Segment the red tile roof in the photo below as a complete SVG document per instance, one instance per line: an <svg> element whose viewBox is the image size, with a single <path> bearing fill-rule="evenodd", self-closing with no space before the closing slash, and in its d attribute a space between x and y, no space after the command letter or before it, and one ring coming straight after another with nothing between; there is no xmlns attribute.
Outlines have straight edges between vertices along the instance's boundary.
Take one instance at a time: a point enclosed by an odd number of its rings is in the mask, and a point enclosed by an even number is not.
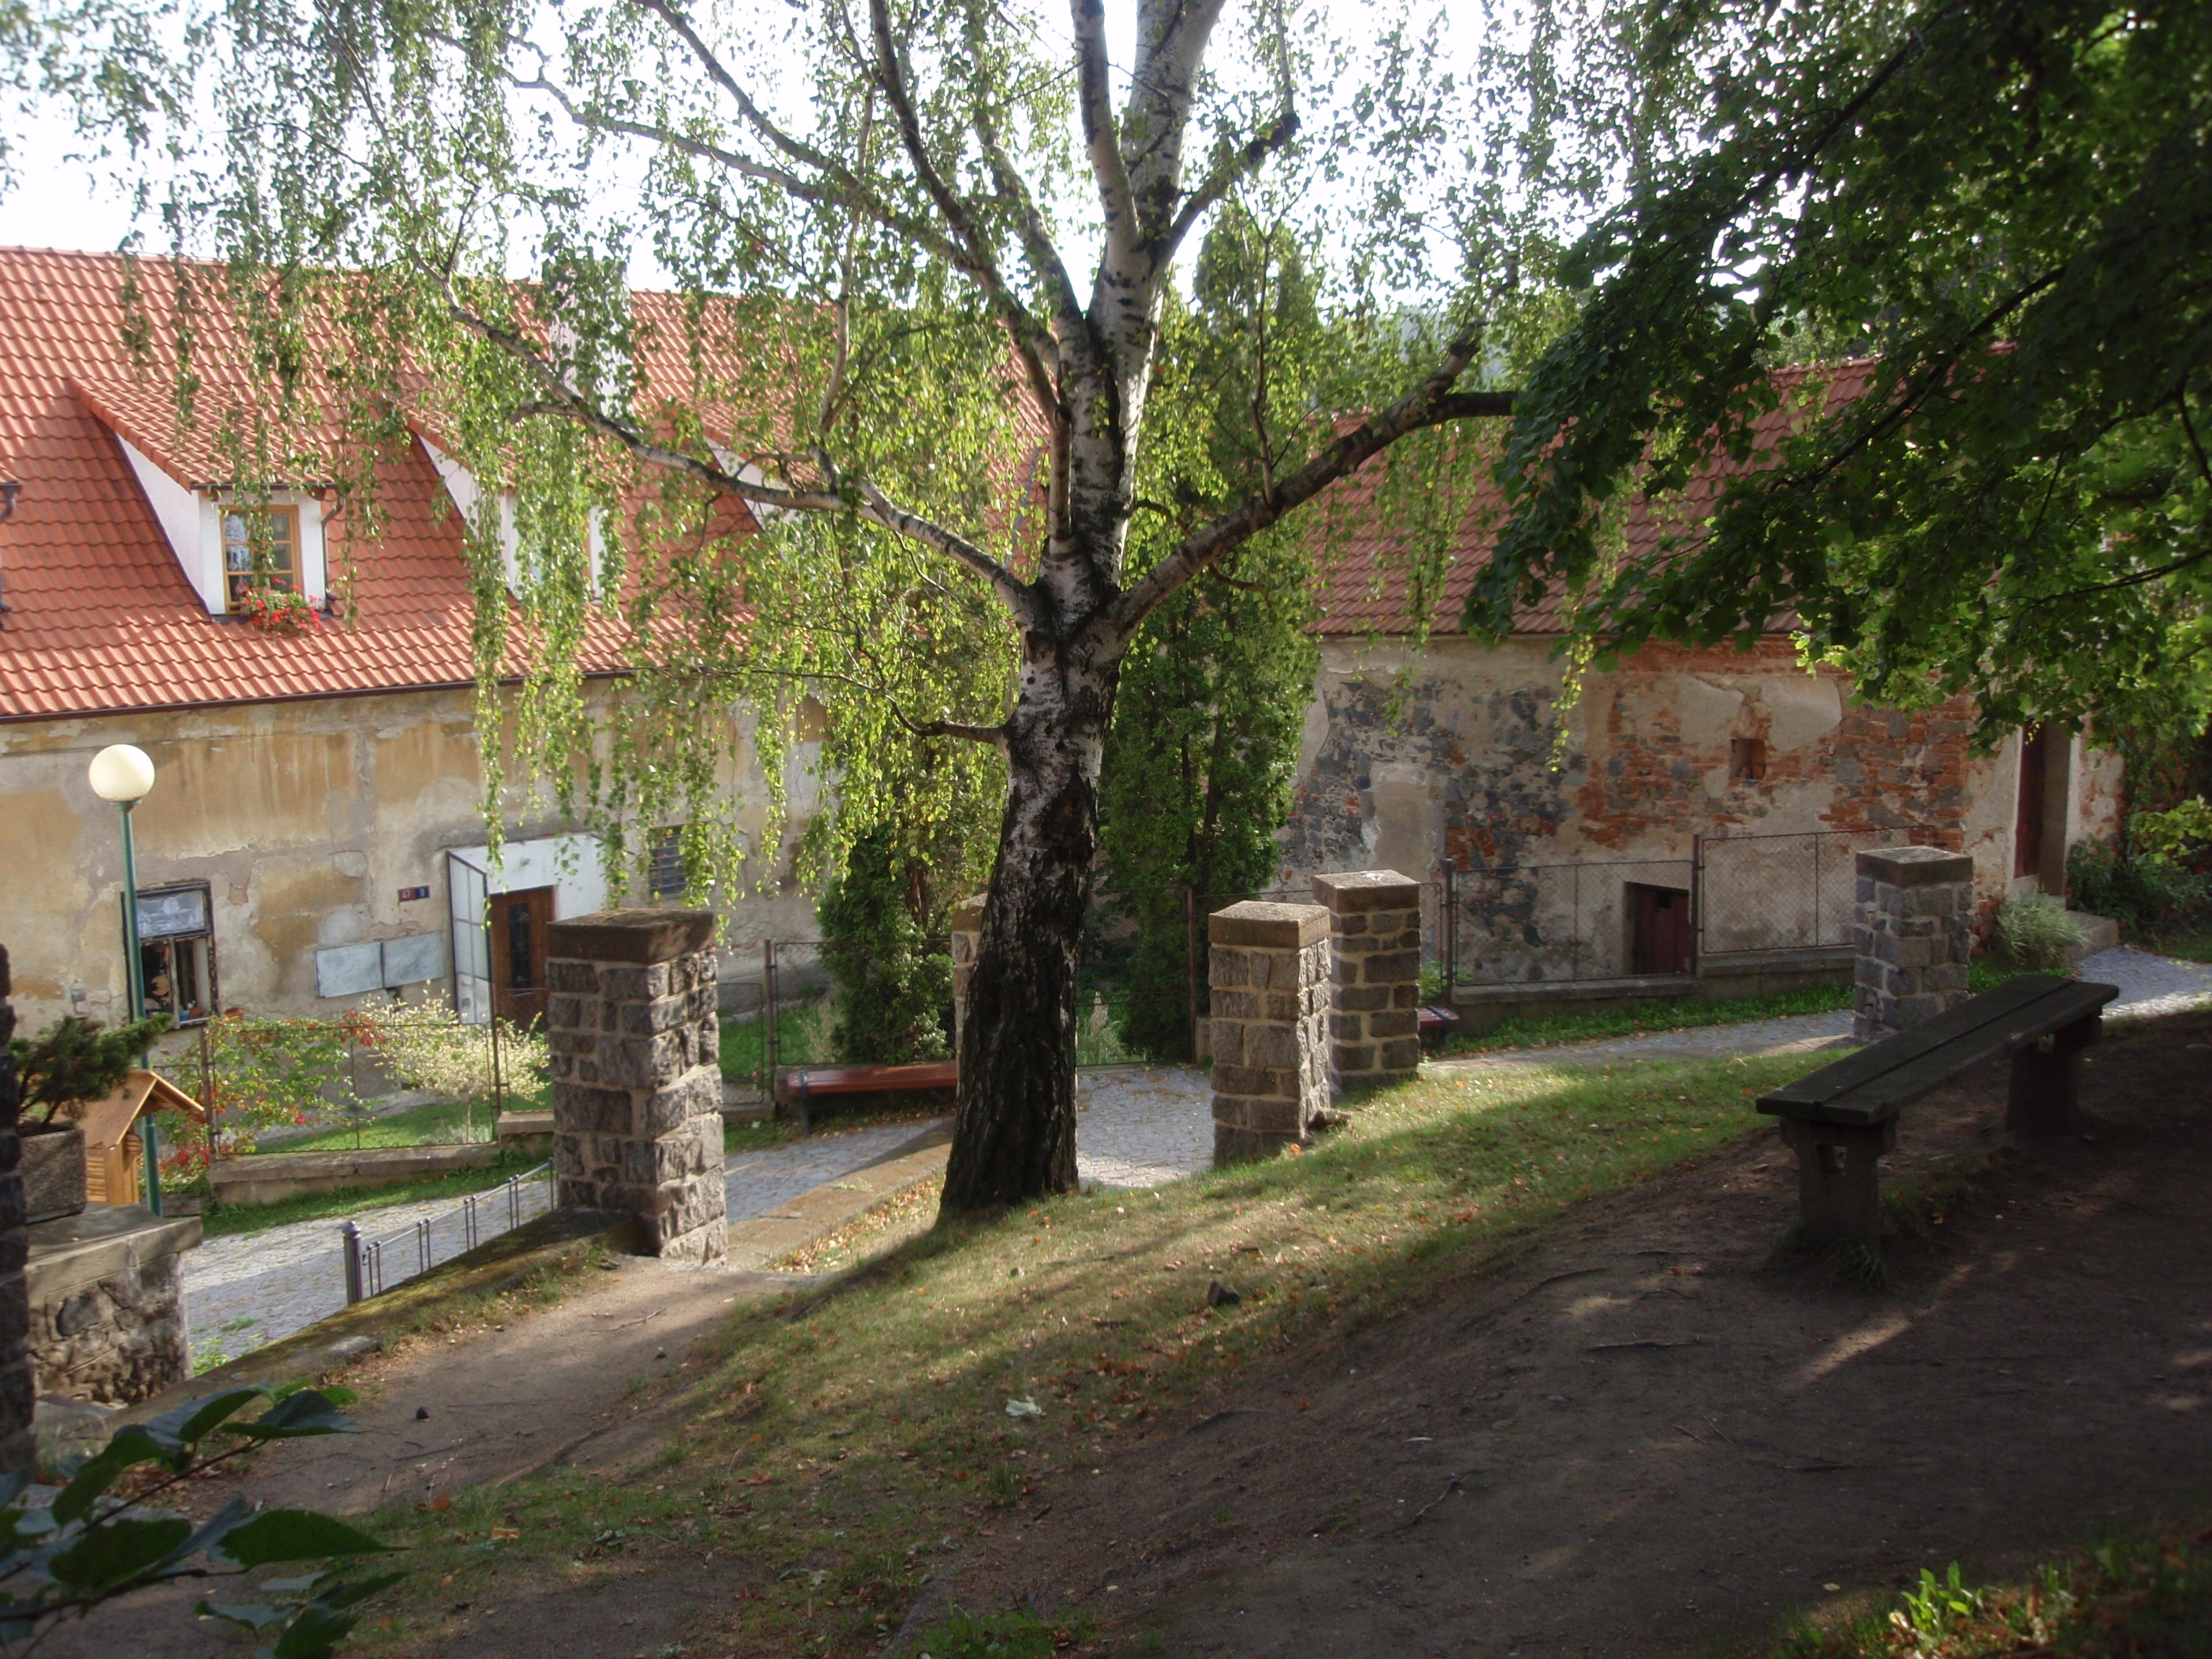
<svg viewBox="0 0 2212 1659"><path fill-rule="evenodd" d="M1378 458L1315 503L1311 539L1318 550L1315 592L1321 612L1314 630L1324 635L1393 635L1413 632L1407 563L1376 532L1370 501L1383 474L1384 458ZM1502 433L1476 433L1463 484L1466 502L1431 616L1431 627L1453 632L1476 574L1484 568L1504 505L1489 471ZM1679 499L1657 507L1640 495L1630 505L1623 557L1632 561L1655 556L1663 536L1711 513L1727 480L1741 468L1724 463L1696 474ZM1792 425L1808 418L1805 401L1792 398L1813 371L1796 368L1776 373L1781 404L1753 422L1753 455L1765 455ZM1542 603L1516 609L1516 632L1554 636L1565 631L1565 591L1556 584ZM1854 362L1825 369L1825 409L1832 410L1863 392L1869 364Z"/></svg>
<svg viewBox="0 0 2212 1659"><path fill-rule="evenodd" d="M179 483L196 489L226 481L228 469L210 436L226 409L251 397L241 368L225 356L212 319L196 366L204 379L192 430L179 435L166 368L139 368L124 348L123 262L118 255L0 249L0 323L11 349L0 368L0 476L22 484L13 517L0 530L0 720L460 686L471 683L472 591L463 553L463 525L433 464L414 442L377 459L380 536L349 538L344 511L328 521L328 568L335 583L350 559L355 620L306 637L265 633L240 620L210 617L184 573L118 441L118 434ZM332 475L331 464L310 453L286 464L298 476L262 482L310 488ZM606 672L621 665L612 629L593 659Z"/></svg>
<svg viewBox="0 0 2212 1659"><path fill-rule="evenodd" d="M9 607L0 635L0 718L11 720L466 684L471 679L471 592L462 555L462 528L428 460L415 449L380 468L387 534L353 546L359 623L301 638L267 634L240 621L210 618L185 575L116 439L115 428L182 483L204 484L220 471L204 446L174 442L174 410L157 370L137 377L123 346L122 262L113 255L0 250L0 322L11 347L0 374L0 471L23 485L12 519L0 526L0 592ZM343 550L343 514L330 526L333 572Z"/></svg>

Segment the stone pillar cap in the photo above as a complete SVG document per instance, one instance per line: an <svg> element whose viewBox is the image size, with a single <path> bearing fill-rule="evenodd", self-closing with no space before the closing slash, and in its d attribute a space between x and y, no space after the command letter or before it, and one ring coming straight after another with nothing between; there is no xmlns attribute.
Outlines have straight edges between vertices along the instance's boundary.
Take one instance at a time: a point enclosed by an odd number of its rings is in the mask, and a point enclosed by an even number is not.
<svg viewBox="0 0 2212 1659"><path fill-rule="evenodd" d="M951 930L957 932L981 932L988 895L979 894L959 901L951 907Z"/></svg>
<svg viewBox="0 0 2212 1659"><path fill-rule="evenodd" d="M549 959L610 962L652 965L671 961L710 946L716 931L716 916L710 909L637 909L594 913L549 924L545 946Z"/></svg>
<svg viewBox="0 0 2212 1659"><path fill-rule="evenodd" d="M1209 916L1209 938L1212 945L1265 948L1297 948L1328 939L1330 933L1330 912L1322 905L1246 901L1224 908Z"/></svg>
<svg viewBox="0 0 2212 1659"><path fill-rule="evenodd" d="M1898 848L1861 850L1856 855L1856 873L1904 888L1972 880L1975 871L1972 856L1933 847L1911 846Z"/></svg>
<svg viewBox="0 0 2212 1659"><path fill-rule="evenodd" d="M1394 870L1384 869L1318 874L1310 878L1316 901L1339 913L1407 908L1421 884Z"/></svg>

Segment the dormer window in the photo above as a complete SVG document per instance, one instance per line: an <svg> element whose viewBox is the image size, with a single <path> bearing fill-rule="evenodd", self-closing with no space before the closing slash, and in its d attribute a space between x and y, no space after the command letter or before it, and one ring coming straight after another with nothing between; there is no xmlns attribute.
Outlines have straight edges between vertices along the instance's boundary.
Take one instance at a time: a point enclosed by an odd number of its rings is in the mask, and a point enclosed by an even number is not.
<svg viewBox="0 0 2212 1659"><path fill-rule="evenodd" d="M247 507L226 506L222 517L222 554L228 610L235 611L242 607L247 594L254 591L298 592L300 535L298 508L290 506Z"/></svg>

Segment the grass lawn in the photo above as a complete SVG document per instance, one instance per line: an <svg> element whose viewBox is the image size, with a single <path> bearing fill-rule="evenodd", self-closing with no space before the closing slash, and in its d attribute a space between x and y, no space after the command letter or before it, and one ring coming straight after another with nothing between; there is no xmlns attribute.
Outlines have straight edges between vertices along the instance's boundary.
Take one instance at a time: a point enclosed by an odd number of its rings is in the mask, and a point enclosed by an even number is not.
<svg viewBox="0 0 2212 1659"><path fill-rule="evenodd" d="M490 1140L496 1115L489 1098L465 1109L459 1102L434 1103L366 1121L358 1127L343 1123L312 1133L265 1142L257 1147L254 1156L433 1145L453 1145Z"/></svg>
<svg viewBox="0 0 2212 1659"><path fill-rule="evenodd" d="M203 1233L209 1237L256 1233L291 1223L319 1219L341 1220L350 1214L389 1205L448 1200L457 1203L466 1194L500 1185L508 1178L543 1161L542 1155L510 1154L498 1164L389 1186L309 1194L267 1205L240 1205L207 1207L202 1216Z"/></svg>
<svg viewBox="0 0 2212 1659"><path fill-rule="evenodd" d="M1437 1052L1450 1055L1547 1046L1662 1031L1844 1010L1851 1007L1852 988L1846 985L1819 987L1756 997L1723 1000L1682 1000L1656 1001L1552 1016L1509 1018L1480 1030L1463 1030L1449 1038Z"/></svg>
<svg viewBox="0 0 2212 1659"><path fill-rule="evenodd" d="M1582 1198L1634 1182L1761 1130L1751 1097L1826 1058L1803 1055L1433 1079L1385 1092L1309 1154L1195 1177L1146 1194L1079 1194L920 1232L929 1206L910 1201L871 1238L863 1226L827 1255L863 1262L830 1289L741 1310L680 1373L639 1387L680 1392L680 1426L648 1469L626 1479L562 1468L500 1488L456 1492L445 1510L393 1510L378 1518L386 1535L414 1547L409 1580L370 1610L369 1643L392 1645L434 1632L448 1606L615 1585L639 1569L738 1552L760 1571L727 1611L714 1650L743 1654L875 1656L939 1563L1039 1482L1082 1476L1127 1425L1185 1407L1212 1384L1267 1355L1319 1346L1434 1297L1443 1282L1522 1249L1532 1231ZM1216 1310L1206 1301L1213 1280L1233 1285L1242 1301Z"/></svg>
<svg viewBox="0 0 2212 1659"><path fill-rule="evenodd" d="M1867 1610L1826 1625L1803 1622L1778 1644L1750 1650L1763 1659L1999 1659L1999 1656L2034 1656L2034 1659L2117 1659L2118 1655L2172 1659L2212 1653L2212 1535L2191 1530L2128 1535L2062 1561L2046 1563L2024 1582L1979 1586L1963 1583L1955 1563L1941 1579L1923 1570L1917 1589L1903 1593L1894 1610Z"/></svg>
<svg viewBox="0 0 2212 1659"><path fill-rule="evenodd" d="M2144 950L2170 957L2197 963L2212 963L2212 930L2196 929L2136 936L2124 941Z"/></svg>

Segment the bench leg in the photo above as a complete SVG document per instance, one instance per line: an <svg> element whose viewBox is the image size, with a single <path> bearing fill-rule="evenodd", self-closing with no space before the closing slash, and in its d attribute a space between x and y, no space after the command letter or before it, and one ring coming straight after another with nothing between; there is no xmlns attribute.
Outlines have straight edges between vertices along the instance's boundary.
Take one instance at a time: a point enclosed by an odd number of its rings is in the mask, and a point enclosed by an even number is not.
<svg viewBox="0 0 2212 1659"><path fill-rule="evenodd" d="M1817 1247L1848 1239L1878 1253L1881 1231L1879 1159L1895 1146L1896 1120L1876 1126L1854 1127L1784 1119L1780 1125L1783 1136L1796 1154L1800 1172L1801 1220L1805 1242Z"/></svg>
<svg viewBox="0 0 2212 1659"><path fill-rule="evenodd" d="M2099 1041L2101 1031L2101 1016L2092 1014L2014 1052L2011 1064L2007 1126L2014 1134L2027 1136L2065 1134L2075 1131L2080 1064L2082 1053Z"/></svg>

